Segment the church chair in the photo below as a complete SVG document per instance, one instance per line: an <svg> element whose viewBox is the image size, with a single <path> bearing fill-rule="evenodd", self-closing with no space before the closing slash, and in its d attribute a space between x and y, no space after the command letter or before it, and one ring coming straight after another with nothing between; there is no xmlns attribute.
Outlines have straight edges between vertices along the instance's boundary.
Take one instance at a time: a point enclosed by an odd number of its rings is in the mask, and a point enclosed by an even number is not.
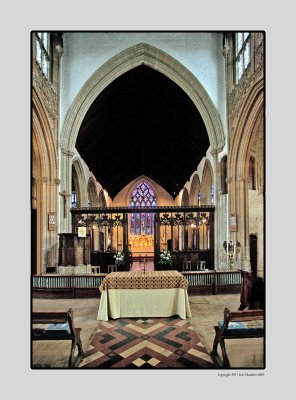
<svg viewBox="0 0 296 400"><path fill-rule="evenodd" d="M115 265L108 265L107 269L108 273L115 272L117 272L117 266Z"/></svg>
<svg viewBox="0 0 296 400"><path fill-rule="evenodd" d="M191 271L192 267L192 262L190 261L184 261L183 264L183 270L186 271Z"/></svg>
<svg viewBox="0 0 296 400"><path fill-rule="evenodd" d="M205 270L206 261L200 261L199 264L199 269L201 270Z"/></svg>
<svg viewBox="0 0 296 400"><path fill-rule="evenodd" d="M101 273L100 266L92 266L92 272L95 273Z"/></svg>

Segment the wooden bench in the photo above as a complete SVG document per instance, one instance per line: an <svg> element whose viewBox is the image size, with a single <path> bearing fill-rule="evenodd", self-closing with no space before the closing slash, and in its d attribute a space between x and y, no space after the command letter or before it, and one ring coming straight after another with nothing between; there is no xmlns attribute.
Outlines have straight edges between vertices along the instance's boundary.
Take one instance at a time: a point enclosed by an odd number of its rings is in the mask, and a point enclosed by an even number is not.
<svg viewBox="0 0 296 400"><path fill-rule="evenodd" d="M81 341L80 336L80 329L75 328L73 318L73 311L70 307L67 312L32 312L32 340L70 340L72 341L68 365L69 369L70 368L74 367L74 352L77 344L78 350L78 360L80 361L85 355L83 350ZM49 326L40 328L41 327L33 327L37 324L38 325L45 324L49 324Z"/></svg>
<svg viewBox="0 0 296 400"><path fill-rule="evenodd" d="M211 354L215 356L218 356L217 350L218 344L220 344L223 360L223 367L230 368L230 363L226 352L225 343L225 339L232 339L253 338L264 337L264 328L263 324L261 325L258 321L264 320L264 310L259 309L255 310L236 311L232 312L227 308L225 308L224 313L224 320L218 321L218 326L214 326L215 332L216 333L213 344L213 348Z"/></svg>

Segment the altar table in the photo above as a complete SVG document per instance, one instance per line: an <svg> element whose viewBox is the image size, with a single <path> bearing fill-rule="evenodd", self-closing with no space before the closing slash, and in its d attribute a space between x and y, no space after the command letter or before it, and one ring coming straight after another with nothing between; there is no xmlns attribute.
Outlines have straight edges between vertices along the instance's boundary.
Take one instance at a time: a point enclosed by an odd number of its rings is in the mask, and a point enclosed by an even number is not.
<svg viewBox="0 0 296 400"><path fill-rule="evenodd" d="M168 317L174 315L178 315L183 319L191 316L188 294L188 281L180 272L173 270L167 271L153 271L113 272L107 275L100 287L101 296L97 320L109 321L108 319L140 317Z"/></svg>

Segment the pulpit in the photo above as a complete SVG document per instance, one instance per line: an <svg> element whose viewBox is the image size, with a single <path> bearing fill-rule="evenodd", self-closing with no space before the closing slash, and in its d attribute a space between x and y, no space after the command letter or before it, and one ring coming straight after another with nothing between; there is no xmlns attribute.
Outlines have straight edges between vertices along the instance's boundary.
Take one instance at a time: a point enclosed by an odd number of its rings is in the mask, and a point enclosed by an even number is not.
<svg viewBox="0 0 296 400"><path fill-rule="evenodd" d="M86 235L86 237L80 237L76 234L70 233L60 233L59 236L59 266L66 266L70 265L73 266L77 266L81 264L85 265L90 264L90 235Z"/></svg>

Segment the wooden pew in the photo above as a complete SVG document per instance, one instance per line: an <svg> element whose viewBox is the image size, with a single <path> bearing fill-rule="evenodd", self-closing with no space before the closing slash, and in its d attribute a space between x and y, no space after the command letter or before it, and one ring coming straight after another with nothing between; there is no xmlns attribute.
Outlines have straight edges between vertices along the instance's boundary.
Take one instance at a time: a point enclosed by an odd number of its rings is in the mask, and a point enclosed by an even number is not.
<svg viewBox="0 0 296 400"><path fill-rule="evenodd" d="M264 320L264 310L258 309L254 310L236 311L232 312L227 308L225 308L224 313L224 320L218 322L218 326L214 326L215 332L215 336L213 344L213 348L211 353L214 357L218 355L217 350L218 344L220 344L223 360L223 367L230 368L230 363L226 351L225 343L225 339L234 339L253 338L264 337L264 326L261 326L257 321Z"/></svg>
<svg viewBox="0 0 296 400"><path fill-rule="evenodd" d="M68 363L68 367L70 368L74 367L74 354L76 345L78 349L78 360L80 361L85 355L83 350L81 341L80 336L80 329L75 328L73 318L73 311L70 307L67 312L32 312L32 340L71 340L72 343ZM48 327L43 328L33 327L37 324L49 324Z"/></svg>

